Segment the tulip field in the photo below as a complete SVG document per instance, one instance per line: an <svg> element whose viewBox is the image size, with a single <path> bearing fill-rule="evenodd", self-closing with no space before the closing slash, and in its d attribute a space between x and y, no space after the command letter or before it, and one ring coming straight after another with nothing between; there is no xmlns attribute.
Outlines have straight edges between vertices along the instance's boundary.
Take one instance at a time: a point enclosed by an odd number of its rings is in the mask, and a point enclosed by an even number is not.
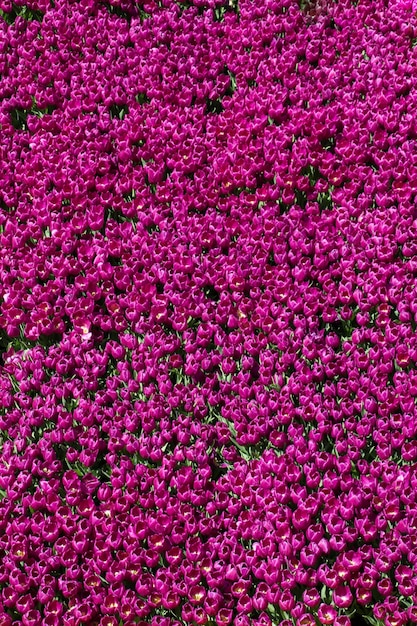
<svg viewBox="0 0 417 626"><path fill-rule="evenodd" d="M0 626L324 626L410 626L417 623L417 1L399 0L0 0Z"/></svg>

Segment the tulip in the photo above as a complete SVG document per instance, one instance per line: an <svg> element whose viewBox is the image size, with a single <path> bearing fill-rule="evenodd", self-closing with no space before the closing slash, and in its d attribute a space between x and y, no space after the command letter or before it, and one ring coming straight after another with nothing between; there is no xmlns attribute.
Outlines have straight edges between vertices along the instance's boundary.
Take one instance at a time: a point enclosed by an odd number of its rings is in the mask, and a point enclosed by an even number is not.
<svg viewBox="0 0 417 626"><path fill-rule="evenodd" d="M337 616L337 610L332 606L324 604L320 604L317 614L320 621L324 624L333 624Z"/></svg>
<svg viewBox="0 0 417 626"><path fill-rule="evenodd" d="M306 589L303 593L303 600L306 605L310 608L316 607L320 602L320 596L317 590L315 589Z"/></svg>
<svg viewBox="0 0 417 626"><path fill-rule="evenodd" d="M297 619L297 623L296 621L297 626L313 626L317 623L316 622L313 616L310 614L304 613L301 617Z"/></svg>
<svg viewBox="0 0 417 626"><path fill-rule="evenodd" d="M350 591L349 587L345 586L339 586L334 589L332 593L333 601L335 605L341 608L348 608L351 604L353 600L353 596L351 591Z"/></svg>
<svg viewBox="0 0 417 626"><path fill-rule="evenodd" d="M218 624L218 626L222 626L223 624L227 624L231 623L233 612L231 611L233 610L221 608L216 617L216 624Z"/></svg>

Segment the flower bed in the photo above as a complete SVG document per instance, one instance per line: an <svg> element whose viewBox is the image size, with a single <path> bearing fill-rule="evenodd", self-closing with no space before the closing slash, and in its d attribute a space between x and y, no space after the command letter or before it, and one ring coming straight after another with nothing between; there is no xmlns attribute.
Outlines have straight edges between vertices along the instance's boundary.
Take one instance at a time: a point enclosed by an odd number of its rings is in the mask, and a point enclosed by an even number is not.
<svg viewBox="0 0 417 626"><path fill-rule="evenodd" d="M410 2L379 0L299 2L292 0L194 0L190 1L0 0L0 626L159 625L350 626L361 615L372 625L401 626L417 622L417 334L417 169L417 21Z"/></svg>

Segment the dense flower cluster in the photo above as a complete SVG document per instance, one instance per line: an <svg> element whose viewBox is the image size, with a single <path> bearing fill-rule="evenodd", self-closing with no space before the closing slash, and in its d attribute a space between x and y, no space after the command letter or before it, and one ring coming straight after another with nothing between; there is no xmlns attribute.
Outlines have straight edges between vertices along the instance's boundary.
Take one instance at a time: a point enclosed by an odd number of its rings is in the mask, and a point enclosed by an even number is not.
<svg viewBox="0 0 417 626"><path fill-rule="evenodd" d="M350 626L352 615L372 616L385 626L417 624L417 208L417 48L417 20L411 2L384 0L322 0L300 3L295 0L14 0L1 0L0 37L0 480L0 626L156 625Z"/></svg>

